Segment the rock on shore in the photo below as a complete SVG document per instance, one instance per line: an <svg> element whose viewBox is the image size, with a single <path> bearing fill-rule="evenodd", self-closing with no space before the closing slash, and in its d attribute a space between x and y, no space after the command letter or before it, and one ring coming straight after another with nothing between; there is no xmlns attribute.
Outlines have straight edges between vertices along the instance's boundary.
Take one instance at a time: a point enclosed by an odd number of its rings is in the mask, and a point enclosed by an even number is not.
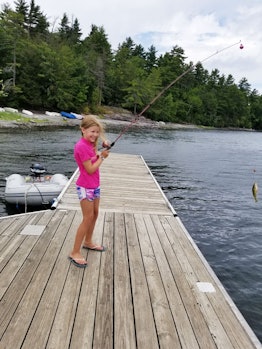
<svg viewBox="0 0 262 349"><path fill-rule="evenodd" d="M63 117L59 113L55 112L34 112L28 111L23 113L16 112L16 120L0 120L0 128L22 128L45 127L50 127L55 126L59 127L74 126L79 126L82 120L76 119L71 119ZM139 117L139 119L135 119L135 117L132 113L126 112L115 112L117 111L100 116L100 120L107 126L118 127L125 127L127 124L132 123L132 127L148 127L152 128L175 129L192 129L197 127L193 125L185 125L173 123L167 123L160 121L159 122L148 119L143 116ZM26 117L26 119L22 120Z"/></svg>

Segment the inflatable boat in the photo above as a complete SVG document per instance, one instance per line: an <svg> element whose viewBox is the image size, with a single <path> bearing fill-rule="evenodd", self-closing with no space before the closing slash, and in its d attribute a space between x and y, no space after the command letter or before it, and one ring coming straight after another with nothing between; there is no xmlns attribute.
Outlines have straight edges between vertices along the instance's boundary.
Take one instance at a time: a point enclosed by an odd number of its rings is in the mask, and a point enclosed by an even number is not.
<svg viewBox="0 0 262 349"><path fill-rule="evenodd" d="M53 202L59 195L67 183L69 179L64 175L59 173L51 175L46 175L46 169L39 164L33 164L30 169L30 175L26 176L23 176L19 174L12 174L6 178L5 195L5 199L6 203L10 204L32 206L51 205Z"/></svg>

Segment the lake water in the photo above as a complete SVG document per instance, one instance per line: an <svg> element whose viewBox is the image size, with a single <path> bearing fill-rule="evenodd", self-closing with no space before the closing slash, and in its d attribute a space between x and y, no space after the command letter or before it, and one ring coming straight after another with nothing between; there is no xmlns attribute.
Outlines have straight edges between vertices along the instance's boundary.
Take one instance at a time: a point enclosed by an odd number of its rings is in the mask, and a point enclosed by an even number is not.
<svg viewBox="0 0 262 349"><path fill-rule="evenodd" d="M202 130L143 130L129 131L120 138L112 149L112 152L142 155L185 226L236 304L258 337L262 342L262 191L258 198L258 203L254 201L251 189L255 180L262 189L262 133L246 132ZM50 173L61 172L70 177L76 168L72 152L74 144L81 136L77 127L51 130L0 130L0 217L12 213L6 207L4 200L5 177L13 173L28 174L31 164L37 162L46 166ZM109 131L108 137L112 142L116 139L119 131Z"/></svg>

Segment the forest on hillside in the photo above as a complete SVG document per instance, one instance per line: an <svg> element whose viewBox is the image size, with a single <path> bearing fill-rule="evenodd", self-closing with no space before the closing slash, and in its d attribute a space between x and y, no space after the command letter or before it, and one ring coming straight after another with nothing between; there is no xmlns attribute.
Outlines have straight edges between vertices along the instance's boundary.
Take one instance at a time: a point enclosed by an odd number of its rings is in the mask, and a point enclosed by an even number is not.
<svg viewBox="0 0 262 349"><path fill-rule="evenodd" d="M257 90L253 89L245 77L236 83L232 75L226 76L217 69L208 72L201 63L186 63L187 58L183 48L176 45L168 52L158 55L156 49L152 44L148 49L136 44L130 36L113 51L104 28L92 25L88 36L83 37L79 21L75 18L71 23L66 13L62 14L57 30L53 27L39 6L32 0L28 3L24 0L16 0L12 9L8 4L3 5L0 14L0 106L5 106L35 110L45 110L102 113L104 106L122 107L138 114L169 84L186 71L188 72L153 103L144 115L152 120L181 123L189 123L206 126L262 129L262 97Z"/></svg>

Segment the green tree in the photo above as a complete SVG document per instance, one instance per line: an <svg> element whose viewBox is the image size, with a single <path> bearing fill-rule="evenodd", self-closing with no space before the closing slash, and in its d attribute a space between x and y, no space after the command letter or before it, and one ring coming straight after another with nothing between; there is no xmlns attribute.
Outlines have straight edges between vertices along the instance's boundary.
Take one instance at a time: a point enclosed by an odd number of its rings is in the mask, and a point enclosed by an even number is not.
<svg viewBox="0 0 262 349"><path fill-rule="evenodd" d="M108 78L108 85L110 89L110 98L116 106L120 106L123 101L125 100L126 88L128 88L130 82L130 78L132 81L133 75L132 77L133 70L130 71L130 64L127 63L131 60L133 51L134 45L133 41L129 38L128 40L122 43L114 54L111 66L109 71ZM137 64L139 57L133 60Z"/></svg>
<svg viewBox="0 0 262 349"><path fill-rule="evenodd" d="M158 60L157 57L157 53L156 48L152 45L151 45L148 50L149 51L145 53L145 69L150 72L153 68L157 67Z"/></svg>
<svg viewBox="0 0 262 349"><path fill-rule="evenodd" d="M250 92L248 103L248 105L250 112L251 127L254 129L258 130L262 130L262 98L259 94L257 90L254 89L254 90Z"/></svg>
<svg viewBox="0 0 262 349"><path fill-rule="evenodd" d="M107 36L103 27L98 27L92 24L90 35L84 39L82 44L81 51L85 58L91 80L90 81L90 88L89 92L91 97L93 96L93 91L98 90L95 95L100 97L93 100L89 100L90 104L94 107L96 103L98 108L104 99L104 92L106 92L106 82L108 73L112 59L111 46L108 41Z"/></svg>
<svg viewBox="0 0 262 349"><path fill-rule="evenodd" d="M128 85L124 90L126 93L124 100L124 103L122 103L122 106L127 108L129 109L133 109L133 114L137 114L138 109L142 108L144 104L143 100L145 87L144 84L145 79L145 75L143 69L137 69L135 65L133 62L134 58L133 60L129 60L127 64L128 65L130 66L130 71L133 69L134 74L132 79L129 81ZM131 72L130 75L132 74Z"/></svg>
<svg viewBox="0 0 262 349"><path fill-rule="evenodd" d="M59 38L70 46L72 46L79 45L81 36L82 35L79 23L77 19L74 20L72 24L70 24L67 14L64 14L61 20L60 26L59 26L58 30L58 34Z"/></svg>
<svg viewBox="0 0 262 349"><path fill-rule="evenodd" d="M8 95L12 106L17 106L16 95L20 90L16 84L17 76L17 69L20 64L19 60L17 58L18 53L20 50L22 41L27 37L27 34L23 24L24 23L22 14L14 12L8 6L4 6L4 9L0 15L1 27L0 34L3 39L0 45L2 53L1 58L1 67L3 74L3 80L5 84Z"/></svg>
<svg viewBox="0 0 262 349"><path fill-rule="evenodd" d="M21 15L21 18L23 18L23 26L27 32L29 36L34 36L45 35L49 32L48 31L49 24L47 20L47 17L43 14L38 5L36 5L34 0L31 0L30 5L27 5L25 0L17 0L15 3L16 7L15 8L15 12Z"/></svg>
<svg viewBox="0 0 262 349"><path fill-rule="evenodd" d="M219 124L220 116L218 116L218 102L217 95L214 89L210 89L205 85L200 85L197 89L200 97L202 101L202 112L203 114L201 120L199 120L199 124L202 125L200 124L207 126L218 126Z"/></svg>
<svg viewBox="0 0 262 349"><path fill-rule="evenodd" d="M21 105L44 109L47 108L52 108L56 110L79 111L86 100L87 91L86 78L86 69L84 61L81 57L77 56L75 52L66 45L58 45L54 48L50 47L47 43L43 42L36 45L31 41L24 48L19 59L22 63L18 71L18 77L17 82L23 93L19 99Z"/></svg>

